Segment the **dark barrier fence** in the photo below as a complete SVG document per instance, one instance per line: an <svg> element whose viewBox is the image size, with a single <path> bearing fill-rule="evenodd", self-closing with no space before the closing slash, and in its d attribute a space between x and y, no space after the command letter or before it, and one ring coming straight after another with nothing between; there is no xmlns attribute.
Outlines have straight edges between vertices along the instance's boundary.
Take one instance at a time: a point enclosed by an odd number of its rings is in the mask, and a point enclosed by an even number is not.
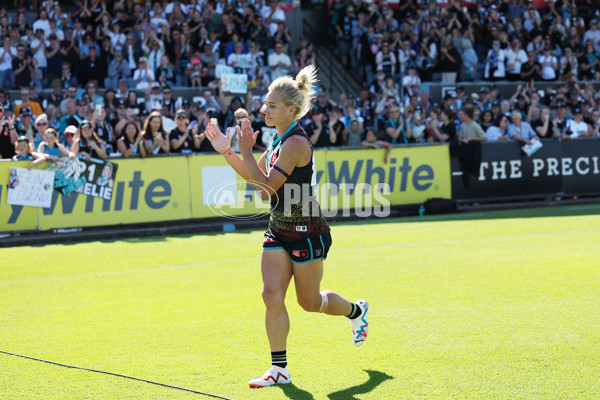
<svg viewBox="0 0 600 400"><path fill-rule="evenodd" d="M452 198L459 201L498 201L516 199L541 198L549 196L600 195L600 138L558 141L550 139L542 141L544 146L530 157L523 153L517 142L494 142L471 145L452 146L451 162L452 184Z"/></svg>

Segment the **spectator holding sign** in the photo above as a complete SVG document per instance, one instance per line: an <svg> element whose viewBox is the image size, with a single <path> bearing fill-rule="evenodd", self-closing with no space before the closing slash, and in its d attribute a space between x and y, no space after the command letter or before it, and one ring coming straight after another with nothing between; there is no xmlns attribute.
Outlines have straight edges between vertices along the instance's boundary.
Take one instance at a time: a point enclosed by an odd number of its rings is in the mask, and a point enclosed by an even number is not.
<svg viewBox="0 0 600 400"><path fill-rule="evenodd" d="M44 133L44 141L41 142L36 152L32 153L35 159L28 167L29 170L35 165L41 164L46 161L55 162L59 161L62 156L74 158L75 154L67 149L65 146L58 142L58 133L53 128L47 128Z"/></svg>
<svg viewBox="0 0 600 400"><path fill-rule="evenodd" d="M90 161L91 157L99 158L103 160L106 159L106 150L103 142L92 129L91 123L87 120L83 120L80 125L78 134L71 148L72 152L79 155L83 155L87 161Z"/></svg>

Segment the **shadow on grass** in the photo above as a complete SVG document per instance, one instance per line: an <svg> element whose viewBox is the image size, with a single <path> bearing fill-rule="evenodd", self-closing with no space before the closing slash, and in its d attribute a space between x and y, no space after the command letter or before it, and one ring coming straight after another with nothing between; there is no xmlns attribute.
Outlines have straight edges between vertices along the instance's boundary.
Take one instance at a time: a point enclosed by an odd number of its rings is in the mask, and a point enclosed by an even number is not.
<svg viewBox="0 0 600 400"><path fill-rule="evenodd" d="M388 375L384 372L371 370L364 370L369 374L369 379L365 383L358 385L339 391L329 394L328 397L331 400L347 400L358 399L355 395L361 394L365 394L370 392L383 382L387 380L393 379L393 377Z"/></svg>
<svg viewBox="0 0 600 400"><path fill-rule="evenodd" d="M299 388L292 383L288 384L277 386L281 388L287 398L295 400L314 400L313 395L309 392Z"/></svg>
<svg viewBox="0 0 600 400"><path fill-rule="evenodd" d="M380 384L387 380L393 379L393 377L388 375L384 372L371 370L364 370L369 374L369 379L364 383L342 390L329 394L328 397L331 400L355 400L359 399L355 395L368 393L374 390ZM309 392L297 387L292 383L288 384L276 386L281 389L287 398L295 400L314 400L314 396Z"/></svg>

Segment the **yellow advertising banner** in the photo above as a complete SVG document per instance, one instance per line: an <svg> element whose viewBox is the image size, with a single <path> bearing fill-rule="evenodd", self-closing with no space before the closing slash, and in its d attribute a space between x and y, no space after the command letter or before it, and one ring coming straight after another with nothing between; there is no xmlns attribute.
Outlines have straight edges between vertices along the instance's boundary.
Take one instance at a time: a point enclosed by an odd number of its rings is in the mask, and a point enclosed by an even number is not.
<svg viewBox="0 0 600 400"><path fill-rule="evenodd" d="M7 196L9 184L10 171L10 167L14 167L27 168L31 161L12 162L4 161L0 163L0 232L19 231L34 230L38 228L38 207L23 206L11 205L7 204Z"/></svg>
<svg viewBox="0 0 600 400"><path fill-rule="evenodd" d="M393 148L389 156L388 164L384 162L385 150L366 149L362 150L330 150L325 153L324 173L316 175L323 178L319 180L318 199L322 207L329 210L336 209L344 209L381 204L387 202L391 205L402 205L422 203L431 197L451 198L451 181L449 151L448 146L415 146L412 147Z"/></svg>
<svg viewBox="0 0 600 400"><path fill-rule="evenodd" d="M221 155L200 155L190 157L192 208L192 214L194 218L204 218L223 217L235 219L252 219L267 215L270 211L270 200L261 198L257 190L240 176L233 169ZM257 162L263 153L254 153Z"/></svg>
<svg viewBox="0 0 600 400"><path fill-rule="evenodd" d="M0 163L0 232L38 229L42 230L79 227L141 223L199 218L230 217L234 219L249 219L269 214L270 201L262 199L254 188L237 174L220 155L195 154L190 156L152 157L141 159L111 159L118 167L111 200L74 193L63 195L55 190L50 208L11 206L6 203L10 166L27 167L27 162L16 163L6 162ZM314 152L317 186L317 198L324 210L340 210L382 205L398 205L422 203L432 197L451 198L449 150L447 146L423 146L392 149L387 164L383 161L384 150L363 149L357 150L318 150Z"/></svg>
<svg viewBox="0 0 600 400"><path fill-rule="evenodd" d="M141 159L111 159L118 167L111 200L104 200L99 198L76 193L64 195L55 191L51 208L39 210L40 229L45 230L56 228L97 226L187 219L191 219L190 182L188 157L158 157Z"/></svg>

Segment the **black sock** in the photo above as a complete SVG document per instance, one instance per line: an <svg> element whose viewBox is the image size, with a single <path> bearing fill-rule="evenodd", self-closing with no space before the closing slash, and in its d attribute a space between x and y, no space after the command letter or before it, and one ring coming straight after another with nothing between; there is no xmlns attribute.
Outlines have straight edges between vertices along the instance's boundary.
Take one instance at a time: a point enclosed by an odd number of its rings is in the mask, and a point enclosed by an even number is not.
<svg viewBox="0 0 600 400"><path fill-rule="evenodd" d="M360 307L354 303L352 303L352 311L346 317L350 319L354 319L361 315L362 311Z"/></svg>
<svg viewBox="0 0 600 400"><path fill-rule="evenodd" d="M284 368L287 366L287 361L286 350L283 351L271 352L272 364L279 367Z"/></svg>

